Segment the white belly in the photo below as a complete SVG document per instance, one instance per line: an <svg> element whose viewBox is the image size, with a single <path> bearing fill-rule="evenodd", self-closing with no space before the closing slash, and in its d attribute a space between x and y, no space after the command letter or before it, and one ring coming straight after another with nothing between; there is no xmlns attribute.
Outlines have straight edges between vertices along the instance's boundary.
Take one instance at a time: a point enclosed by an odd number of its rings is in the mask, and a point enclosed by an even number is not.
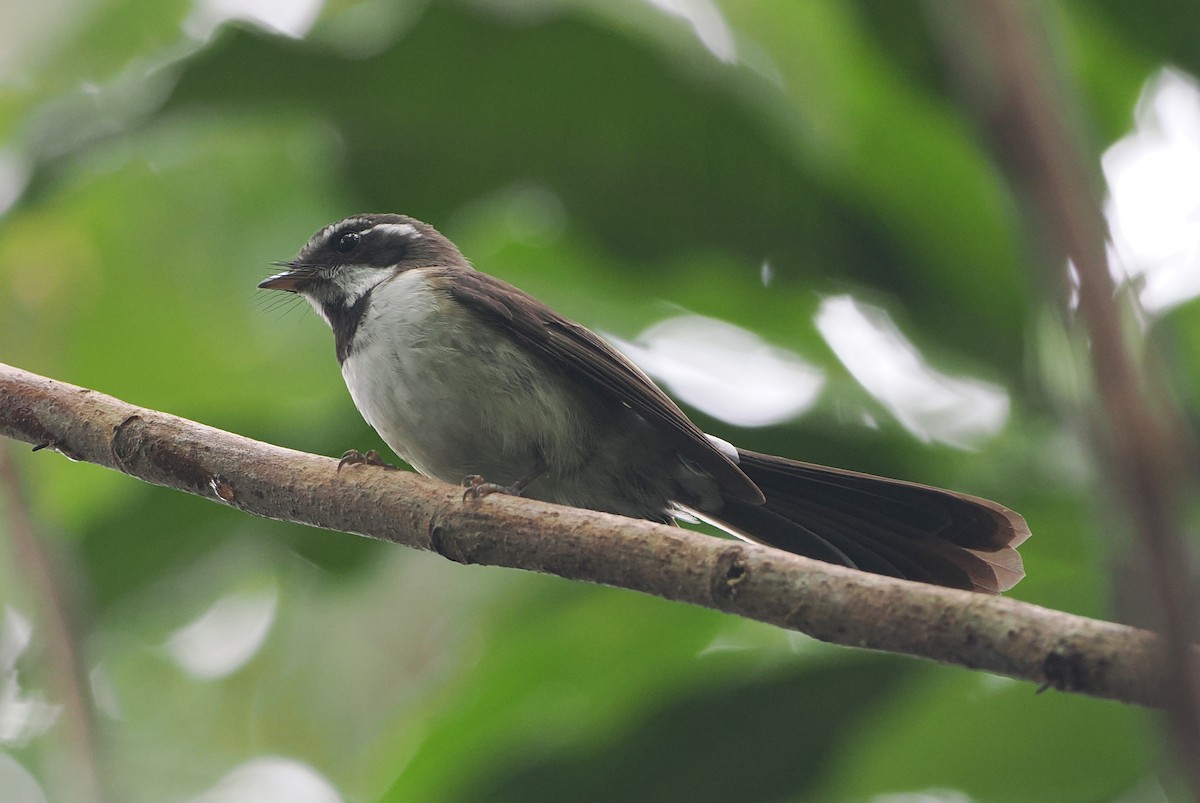
<svg viewBox="0 0 1200 803"><path fill-rule="evenodd" d="M543 458L560 469L573 467L587 459L571 420L586 413L559 380L506 343L477 330L465 333L466 311L428 285L420 269L407 271L376 288L342 371L352 397L362 415L398 455L423 474L456 483L471 474L481 474L491 482L512 483L532 471Z"/></svg>

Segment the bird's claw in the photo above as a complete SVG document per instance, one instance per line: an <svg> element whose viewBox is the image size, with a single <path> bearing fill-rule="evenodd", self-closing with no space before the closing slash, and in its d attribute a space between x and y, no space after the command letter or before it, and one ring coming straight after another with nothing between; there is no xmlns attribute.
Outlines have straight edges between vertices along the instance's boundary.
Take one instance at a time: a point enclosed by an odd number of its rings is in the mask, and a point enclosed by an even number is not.
<svg viewBox="0 0 1200 803"><path fill-rule="evenodd" d="M347 465L369 465L382 467L386 469L394 469L395 467L383 461L377 450L373 449L367 451L365 454L355 449L352 449L345 452L341 457L337 466L337 471L339 474L343 467Z"/></svg>
<svg viewBox="0 0 1200 803"><path fill-rule="evenodd" d="M518 497L523 496L524 491L529 485L546 471L546 465L544 461L539 461L535 467L526 475L518 479L510 485L505 485L489 482L481 475L475 474L469 475L463 479L462 484L465 488L462 500L477 499L491 494L498 493Z"/></svg>
<svg viewBox="0 0 1200 803"><path fill-rule="evenodd" d="M481 475L475 474L465 477L462 483L465 489L463 495L464 502L470 499L478 499L496 493L515 496L520 496L524 487L519 484L505 485L489 482Z"/></svg>

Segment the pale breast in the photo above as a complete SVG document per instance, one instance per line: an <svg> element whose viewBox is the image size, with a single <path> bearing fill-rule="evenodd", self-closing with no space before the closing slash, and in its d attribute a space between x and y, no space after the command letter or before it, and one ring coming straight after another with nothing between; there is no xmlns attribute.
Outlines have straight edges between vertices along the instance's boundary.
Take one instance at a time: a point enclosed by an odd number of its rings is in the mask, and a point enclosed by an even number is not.
<svg viewBox="0 0 1200 803"><path fill-rule="evenodd" d="M544 456L559 466L571 466L587 458L577 435L585 411L556 375L550 374L505 340L501 340L442 292L431 286L420 268L403 272L375 288L342 371L355 405L391 448L420 472L453 483L477 472L493 482L510 483L530 472Z"/></svg>

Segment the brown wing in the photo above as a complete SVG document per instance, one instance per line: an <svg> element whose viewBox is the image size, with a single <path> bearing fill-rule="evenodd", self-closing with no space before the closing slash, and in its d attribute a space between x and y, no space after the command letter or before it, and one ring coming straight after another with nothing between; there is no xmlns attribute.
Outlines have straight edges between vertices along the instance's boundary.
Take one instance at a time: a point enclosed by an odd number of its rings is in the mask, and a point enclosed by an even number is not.
<svg viewBox="0 0 1200 803"><path fill-rule="evenodd" d="M470 268L448 267L427 269L434 280L456 300L492 324L504 330L553 369L590 388L593 393L628 407L654 426L678 452L714 477L725 494L757 505L765 501L762 492L732 461L722 454L668 397L634 364L587 328L562 316L524 292L500 280Z"/></svg>

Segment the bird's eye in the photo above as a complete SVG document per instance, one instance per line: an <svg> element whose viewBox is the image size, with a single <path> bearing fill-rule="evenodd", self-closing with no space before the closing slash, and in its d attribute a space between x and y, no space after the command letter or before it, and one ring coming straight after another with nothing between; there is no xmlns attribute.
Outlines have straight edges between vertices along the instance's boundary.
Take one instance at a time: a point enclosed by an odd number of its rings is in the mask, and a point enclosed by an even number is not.
<svg viewBox="0 0 1200 803"><path fill-rule="evenodd" d="M361 235L355 231L349 231L340 235L334 244L335 250L341 253L348 253L357 247L361 240Z"/></svg>

